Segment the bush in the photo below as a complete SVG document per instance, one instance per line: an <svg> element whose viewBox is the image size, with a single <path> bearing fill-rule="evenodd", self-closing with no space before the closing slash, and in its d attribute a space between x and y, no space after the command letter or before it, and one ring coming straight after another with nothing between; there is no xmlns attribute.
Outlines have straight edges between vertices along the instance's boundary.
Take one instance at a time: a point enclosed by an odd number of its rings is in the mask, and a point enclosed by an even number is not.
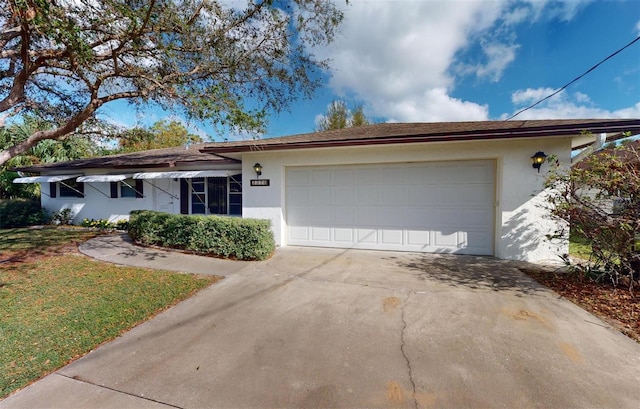
<svg viewBox="0 0 640 409"><path fill-rule="evenodd" d="M270 228L270 224L268 220L247 219L219 216L209 216L175 215L152 211L132 211L129 222L128 233L133 240L144 245L155 245L193 252L197 254L208 255L245 260L263 260L269 257L275 249L275 243Z"/></svg>
<svg viewBox="0 0 640 409"><path fill-rule="evenodd" d="M84 218L81 224L82 227L95 228L102 230L109 230L113 229L118 230L127 230L128 226L128 220L120 220L116 222L110 222L105 219L99 219L97 220Z"/></svg>
<svg viewBox="0 0 640 409"><path fill-rule="evenodd" d="M11 199L9 200L0 201L0 228L6 228L23 227L44 224L46 220L46 213L42 208L38 200L18 199Z"/></svg>
<svg viewBox="0 0 640 409"><path fill-rule="evenodd" d="M71 225L75 216L70 208L65 208L61 210L52 214L50 221L51 224L56 225Z"/></svg>

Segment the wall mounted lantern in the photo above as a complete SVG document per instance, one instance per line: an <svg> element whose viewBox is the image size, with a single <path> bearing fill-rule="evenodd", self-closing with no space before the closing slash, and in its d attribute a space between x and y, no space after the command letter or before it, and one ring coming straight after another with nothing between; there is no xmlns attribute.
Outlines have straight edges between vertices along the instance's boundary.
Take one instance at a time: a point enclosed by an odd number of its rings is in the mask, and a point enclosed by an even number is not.
<svg viewBox="0 0 640 409"><path fill-rule="evenodd" d="M258 177L262 174L262 170L263 168L261 164L260 163L256 163L253 167L253 168L256 173L257 177Z"/></svg>
<svg viewBox="0 0 640 409"><path fill-rule="evenodd" d="M541 165L543 164L547 156L544 152L540 151L538 151L531 157L532 163L533 168L537 169L539 174Z"/></svg>

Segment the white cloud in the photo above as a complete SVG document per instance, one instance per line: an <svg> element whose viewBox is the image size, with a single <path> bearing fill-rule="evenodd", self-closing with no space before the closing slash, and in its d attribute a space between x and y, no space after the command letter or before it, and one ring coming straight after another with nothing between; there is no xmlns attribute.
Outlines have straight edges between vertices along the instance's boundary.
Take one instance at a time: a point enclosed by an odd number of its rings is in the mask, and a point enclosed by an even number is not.
<svg viewBox="0 0 640 409"><path fill-rule="evenodd" d="M381 99L372 101L371 105L374 111L378 112L382 110L386 112L390 122L428 122L451 121L463 121L488 120L488 106L462 100L449 96L444 88L430 88L420 95L414 95L410 98L394 101L388 101Z"/></svg>
<svg viewBox="0 0 640 409"><path fill-rule="evenodd" d="M636 34L636 35L640 35L640 19L636 24L635 26Z"/></svg>
<svg viewBox="0 0 640 409"><path fill-rule="evenodd" d="M494 82L498 82L502 77L504 71L515 59L517 50L520 45L510 45L493 42L494 43L483 42L481 45L483 53L488 61L484 64L469 65L461 64L456 68L456 72L463 74L473 74L480 78L485 77Z"/></svg>
<svg viewBox="0 0 640 409"><path fill-rule="evenodd" d="M568 119L575 118L579 119L586 118L636 118L640 117L640 102L635 104L634 106L613 110L602 109L594 105L589 96L580 92L570 93L563 91L558 94L538 105L519 114L515 119ZM549 88L518 90L512 94L512 101L519 106L512 114L503 114L500 118L505 119L522 109L523 109L556 91Z"/></svg>
<svg viewBox="0 0 640 409"><path fill-rule="evenodd" d="M522 104L522 105L536 102L536 101L546 97L557 90L550 88L541 88L533 89L529 88L525 90L518 90L512 94L512 98L511 99L514 104Z"/></svg>
<svg viewBox="0 0 640 409"><path fill-rule="evenodd" d="M322 57L329 57L332 61L332 71L329 85L339 97L352 96L365 102L374 115L404 121L444 120L450 117L462 119L486 115L486 107L454 99L447 95L453 87L455 79L449 71L457 52L469 44L469 37L490 27L499 15L505 0L487 2L477 1L461 3L457 2L405 2L383 1L371 2L355 1L345 8L345 17L340 38L330 47L317 53ZM441 105L433 104L437 100L453 110L450 114ZM467 116L460 109L469 108ZM490 71L496 68L486 68L488 76Z"/></svg>
<svg viewBox="0 0 640 409"><path fill-rule="evenodd" d="M352 0L348 6L344 6L345 18L340 35L330 47L315 51L319 57L332 59L329 86L338 97L363 101L373 115L399 121L419 121L488 118L488 106L450 97L461 76L475 76L478 80L496 82L501 79L505 70L515 61L519 47L513 26L546 16L568 20L590 0L492 0L456 1L398 1L388 0L374 1ZM479 43L481 50L481 61L460 61L461 53Z"/></svg>

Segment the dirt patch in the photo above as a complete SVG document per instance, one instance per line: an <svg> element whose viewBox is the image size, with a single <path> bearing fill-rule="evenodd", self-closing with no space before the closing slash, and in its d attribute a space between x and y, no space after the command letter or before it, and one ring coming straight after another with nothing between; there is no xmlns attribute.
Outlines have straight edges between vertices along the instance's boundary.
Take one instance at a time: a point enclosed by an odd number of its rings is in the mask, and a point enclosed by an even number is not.
<svg viewBox="0 0 640 409"><path fill-rule="evenodd" d="M386 297L383 302L383 306L384 312L389 312L393 310L399 305L400 301L397 297Z"/></svg>
<svg viewBox="0 0 640 409"><path fill-rule="evenodd" d="M577 274L530 269L523 269L522 271L540 283L585 309L636 341L640 343L640 295L636 289L636 294L631 293L628 288L621 286L615 287L606 283L599 283Z"/></svg>

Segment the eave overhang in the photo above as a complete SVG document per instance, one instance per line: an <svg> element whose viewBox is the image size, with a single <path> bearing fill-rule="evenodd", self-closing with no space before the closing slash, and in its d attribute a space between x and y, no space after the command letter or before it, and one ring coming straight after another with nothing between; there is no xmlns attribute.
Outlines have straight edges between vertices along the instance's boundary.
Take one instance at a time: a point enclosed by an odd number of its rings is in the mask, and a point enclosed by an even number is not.
<svg viewBox="0 0 640 409"><path fill-rule="evenodd" d="M408 132L393 134L394 125L402 125L406 128L408 124L380 124L392 131L385 135L366 136L367 127L362 127L363 134L349 137L338 131L297 135L288 137L266 139L242 142L215 143L201 147L200 152L219 155L235 153L303 149L364 146L369 145L402 144L459 141L473 141L555 137L579 137L587 133L597 134L604 133L622 134L630 131L633 135L640 134L640 119L618 120L596 120L520 121L516 124L511 121L492 121L468 123L468 128L458 129L454 126L461 123L452 123L452 130L447 129L446 125L433 123L437 131L412 133ZM430 124L415 124L417 129L428 128ZM473 129L474 124L479 129Z"/></svg>

